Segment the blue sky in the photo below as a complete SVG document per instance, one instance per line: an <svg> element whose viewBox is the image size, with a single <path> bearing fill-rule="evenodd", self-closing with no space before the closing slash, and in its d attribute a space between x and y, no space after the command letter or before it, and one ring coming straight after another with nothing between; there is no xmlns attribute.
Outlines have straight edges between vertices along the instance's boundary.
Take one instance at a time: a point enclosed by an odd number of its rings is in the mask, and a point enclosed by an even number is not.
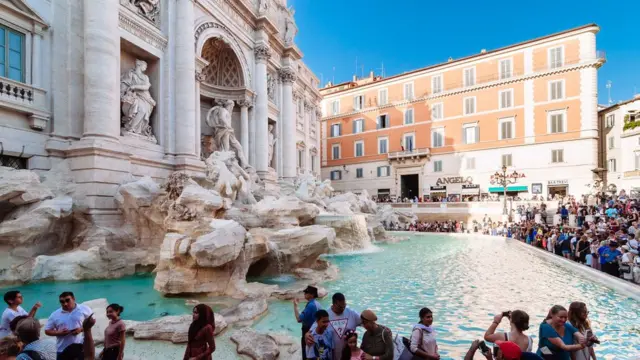
<svg viewBox="0 0 640 360"><path fill-rule="evenodd" d="M509 1L385 0L287 0L296 10L295 16L299 31L296 42L304 54L304 61L325 83L333 78L338 82L348 81L356 70L356 56L358 60L358 76L362 64L366 75L372 69L379 75L383 62L387 76L446 61L449 56L455 59L477 53L484 48L489 50L590 23L596 22L602 29L597 36L597 49L607 52L607 63L600 69L598 78L599 104L606 104L608 100L606 81L612 81L611 96L613 103L631 98L636 90L640 94L640 31L638 19L640 12L640 0L565 0L525 2Z"/></svg>

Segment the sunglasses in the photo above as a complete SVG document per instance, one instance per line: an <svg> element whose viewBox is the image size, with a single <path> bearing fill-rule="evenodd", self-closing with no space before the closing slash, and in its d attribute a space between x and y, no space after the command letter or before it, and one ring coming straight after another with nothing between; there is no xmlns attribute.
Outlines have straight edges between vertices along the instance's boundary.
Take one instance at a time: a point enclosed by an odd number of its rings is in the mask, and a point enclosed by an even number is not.
<svg viewBox="0 0 640 360"><path fill-rule="evenodd" d="M65 299L60 299L60 304L64 304L69 303L73 300L71 298L67 298Z"/></svg>

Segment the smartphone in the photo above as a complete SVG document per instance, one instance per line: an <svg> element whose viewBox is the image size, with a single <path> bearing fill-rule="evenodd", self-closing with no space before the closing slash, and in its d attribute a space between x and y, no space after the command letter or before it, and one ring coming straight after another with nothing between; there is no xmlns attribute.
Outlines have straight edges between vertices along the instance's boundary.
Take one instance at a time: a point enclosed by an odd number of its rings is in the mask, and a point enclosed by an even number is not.
<svg viewBox="0 0 640 360"><path fill-rule="evenodd" d="M510 318L511 312L512 311L506 311L502 313L502 316L505 317Z"/></svg>
<svg viewBox="0 0 640 360"><path fill-rule="evenodd" d="M543 354L541 355L553 355L553 353L547 348L549 347L543 347L539 349L541 350L539 351Z"/></svg>
<svg viewBox="0 0 640 360"><path fill-rule="evenodd" d="M482 353L485 354L489 351L489 347L486 345L485 341L481 341L479 344L479 348L480 348Z"/></svg>

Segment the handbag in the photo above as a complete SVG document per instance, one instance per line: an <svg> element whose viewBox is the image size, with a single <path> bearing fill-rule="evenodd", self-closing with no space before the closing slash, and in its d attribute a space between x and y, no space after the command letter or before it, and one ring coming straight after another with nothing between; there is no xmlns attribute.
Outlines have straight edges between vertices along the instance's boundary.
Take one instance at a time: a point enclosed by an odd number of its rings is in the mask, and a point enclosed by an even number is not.
<svg viewBox="0 0 640 360"><path fill-rule="evenodd" d="M402 352L397 360L423 360L423 358L410 351L410 349L411 341L405 337L402 337L402 344L404 348ZM418 349L425 351L421 349L423 338L423 332L424 331L420 330L420 337Z"/></svg>

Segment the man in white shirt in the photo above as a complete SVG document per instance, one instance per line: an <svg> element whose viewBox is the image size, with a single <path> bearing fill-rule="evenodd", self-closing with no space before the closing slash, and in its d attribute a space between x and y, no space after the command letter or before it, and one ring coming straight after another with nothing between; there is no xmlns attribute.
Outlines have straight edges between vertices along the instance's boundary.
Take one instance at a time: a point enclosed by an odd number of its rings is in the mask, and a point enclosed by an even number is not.
<svg viewBox="0 0 640 360"><path fill-rule="evenodd" d="M63 292L59 297L61 308L53 312L50 316L45 326L45 334L49 336L56 336L57 360L84 360L83 344L84 340L82 325L85 319L93 314L92 310L88 307L84 305L76 303L73 292Z"/></svg>
<svg viewBox="0 0 640 360"><path fill-rule="evenodd" d="M346 341L343 337L347 330L355 330L357 326L362 326L362 321L359 313L347 307L346 298L342 293L335 293L332 297L332 305L327 311L329 315L330 324L327 330L331 331L333 338L333 360L341 359L343 349L346 345ZM313 342L313 337L309 331L306 336L307 345L308 344ZM317 326L314 324L311 329L312 330Z"/></svg>
<svg viewBox="0 0 640 360"><path fill-rule="evenodd" d="M10 322L18 316L25 316L34 317L37 311L41 306L40 302L37 302L31 309L29 313L28 313L20 306L24 301L22 294L18 291L9 291L4 294L4 300L8 306L2 314L0 322L0 339L5 337L11 335Z"/></svg>

